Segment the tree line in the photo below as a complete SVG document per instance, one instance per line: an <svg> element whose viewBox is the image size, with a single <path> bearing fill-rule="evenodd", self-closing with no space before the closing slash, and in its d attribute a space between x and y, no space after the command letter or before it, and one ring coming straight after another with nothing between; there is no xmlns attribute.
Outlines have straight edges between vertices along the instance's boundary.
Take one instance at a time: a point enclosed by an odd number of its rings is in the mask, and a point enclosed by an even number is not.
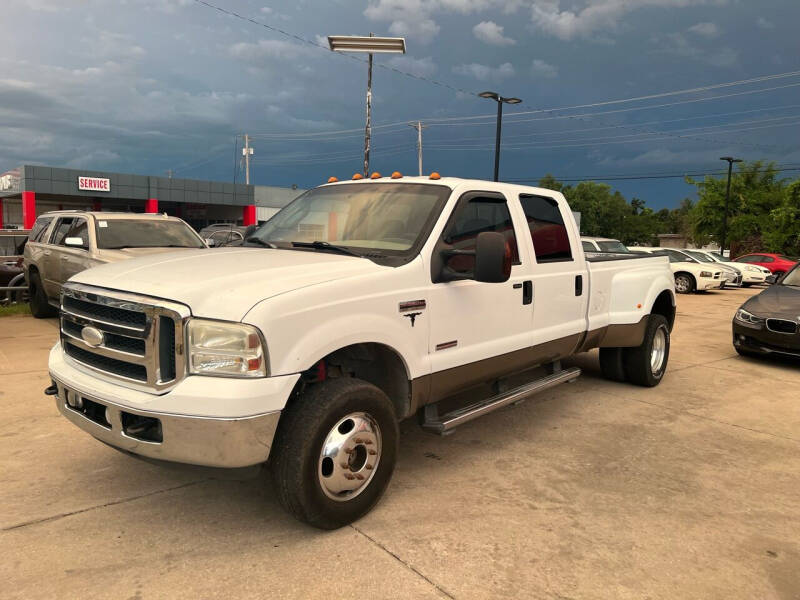
<svg viewBox="0 0 800 600"><path fill-rule="evenodd" d="M677 208L654 211L642 199L634 197L628 200L617 190L612 190L610 185L593 181L581 182L573 186L559 181L550 174L538 181L540 187L563 192L573 210L581 213L581 233L588 236L599 236L618 239L627 245L658 245L658 233L680 234L698 246L719 243L722 233L727 181L727 175L721 177L707 176L701 181L686 176L685 182L697 189L697 202L685 197ZM781 178L776 164L756 161L740 163L732 176L727 229L727 244L733 256L758 251L782 253L792 256L800 255L800 179Z"/></svg>

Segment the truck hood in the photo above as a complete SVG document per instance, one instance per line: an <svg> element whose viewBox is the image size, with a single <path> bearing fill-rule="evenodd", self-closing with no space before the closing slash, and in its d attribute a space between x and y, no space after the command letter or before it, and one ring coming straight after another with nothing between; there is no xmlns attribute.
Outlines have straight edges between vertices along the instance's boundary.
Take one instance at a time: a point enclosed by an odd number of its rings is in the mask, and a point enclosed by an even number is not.
<svg viewBox="0 0 800 600"><path fill-rule="evenodd" d="M99 266L76 274L69 281L176 301L188 305L196 316L236 321L241 320L250 308L260 301L297 289L335 280L379 271L391 267L382 267L367 259L312 251L247 248L221 248L217 249L189 249L137 258Z"/></svg>
<svg viewBox="0 0 800 600"><path fill-rule="evenodd" d="M162 254L166 252L182 252L191 248L170 248L144 247L142 248L104 249L97 250L97 258L104 262L115 262L143 256L148 256L154 254Z"/></svg>

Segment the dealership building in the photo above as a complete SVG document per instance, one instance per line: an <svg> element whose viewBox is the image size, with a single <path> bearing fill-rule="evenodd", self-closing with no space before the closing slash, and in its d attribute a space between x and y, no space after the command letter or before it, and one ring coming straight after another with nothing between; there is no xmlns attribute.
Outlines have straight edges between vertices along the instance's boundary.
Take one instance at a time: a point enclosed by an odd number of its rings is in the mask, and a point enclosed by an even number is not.
<svg viewBox="0 0 800 600"><path fill-rule="evenodd" d="M0 174L0 227L19 227L30 229L38 215L53 210L81 210L165 213L182 218L197 229L213 223L223 222L247 225L263 222L305 190L291 188L131 174L30 165L24 165Z"/></svg>

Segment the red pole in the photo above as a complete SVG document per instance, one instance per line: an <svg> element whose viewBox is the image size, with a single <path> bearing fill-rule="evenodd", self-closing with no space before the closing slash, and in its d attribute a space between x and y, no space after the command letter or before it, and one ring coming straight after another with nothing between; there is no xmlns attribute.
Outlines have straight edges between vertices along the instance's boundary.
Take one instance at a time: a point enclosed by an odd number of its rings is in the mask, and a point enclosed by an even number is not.
<svg viewBox="0 0 800 600"><path fill-rule="evenodd" d="M31 191L22 191L23 229L32 229L33 226L36 219L36 207L35 192Z"/></svg>
<svg viewBox="0 0 800 600"><path fill-rule="evenodd" d="M255 225L257 223L256 210L256 205L245 205L243 208L243 226Z"/></svg>
<svg viewBox="0 0 800 600"><path fill-rule="evenodd" d="M158 199L154 198L148 198L145 203L145 213L152 213L150 214L158 213Z"/></svg>

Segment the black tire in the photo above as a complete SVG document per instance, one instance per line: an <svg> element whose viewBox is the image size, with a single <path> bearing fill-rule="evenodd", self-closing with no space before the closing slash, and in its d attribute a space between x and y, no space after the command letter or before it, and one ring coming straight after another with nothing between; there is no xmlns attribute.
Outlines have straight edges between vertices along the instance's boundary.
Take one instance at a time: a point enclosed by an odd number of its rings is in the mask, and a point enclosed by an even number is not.
<svg viewBox="0 0 800 600"><path fill-rule="evenodd" d="M661 315L650 314L642 345L624 350L624 365L626 377L629 382L646 387L653 387L660 383L668 364L670 344L670 333L667 319ZM663 356L655 369L651 365L651 358L653 354L654 341L658 336L663 342Z"/></svg>
<svg viewBox="0 0 800 600"><path fill-rule="evenodd" d="M29 303L32 315L36 318L46 318L56 316L57 312L49 303L40 278L39 273L35 271L29 272L30 281L29 285L30 295Z"/></svg>
<svg viewBox="0 0 800 600"><path fill-rule="evenodd" d="M746 283L744 282L741 284L743 288L748 288L752 286L752 283Z"/></svg>
<svg viewBox="0 0 800 600"><path fill-rule="evenodd" d="M623 348L600 348L599 356L602 375L607 379L618 382L624 382L626 378L623 361Z"/></svg>
<svg viewBox="0 0 800 600"><path fill-rule="evenodd" d="M762 355L756 352L750 351L739 347L734 345L734 348L739 355L743 357L752 358L760 358Z"/></svg>
<svg viewBox="0 0 800 600"><path fill-rule="evenodd" d="M284 508L299 520L322 529L335 529L353 522L371 510L385 491L393 472L398 451L399 429L392 402L381 390L371 384L355 378L335 378L311 386L283 411L270 456L272 476L278 499ZM363 413L369 416L378 427L380 434L380 451L374 472L371 476L362 467L360 471L369 477L359 492L351 498L342 500L331 499L323 488L323 462L321 454L326 438L334 432L339 421L354 413Z"/></svg>
<svg viewBox="0 0 800 600"><path fill-rule="evenodd" d="M676 289L676 293L693 293L696 289L696 283L694 278L691 274L685 273L679 273L675 275ZM679 279L682 279L686 282L685 286L681 285L679 290Z"/></svg>

